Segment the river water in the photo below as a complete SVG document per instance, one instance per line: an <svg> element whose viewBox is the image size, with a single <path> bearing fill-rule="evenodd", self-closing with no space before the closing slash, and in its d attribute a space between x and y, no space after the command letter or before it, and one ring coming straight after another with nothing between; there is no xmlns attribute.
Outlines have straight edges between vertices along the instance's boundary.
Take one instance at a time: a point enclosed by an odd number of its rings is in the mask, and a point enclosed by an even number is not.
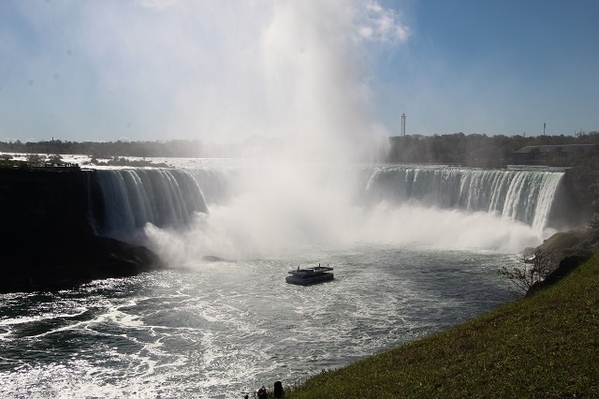
<svg viewBox="0 0 599 399"><path fill-rule="evenodd" d="M270 387L279 379L286 386L297 383L325 369L339 368L370 355L466 321L516 297L496 271L499 266L518 262L514 255L486 251L442 250L423 247L405 247L368 245L316 251L301 258L187 263L175 269L128 278L93 282L78 289L54 293L8 294L0 296L0 396L7 398L189 398L239 398L263 385ZM284 283L287 270L319 262L335 267L335 281L305 288Z"/></svg>

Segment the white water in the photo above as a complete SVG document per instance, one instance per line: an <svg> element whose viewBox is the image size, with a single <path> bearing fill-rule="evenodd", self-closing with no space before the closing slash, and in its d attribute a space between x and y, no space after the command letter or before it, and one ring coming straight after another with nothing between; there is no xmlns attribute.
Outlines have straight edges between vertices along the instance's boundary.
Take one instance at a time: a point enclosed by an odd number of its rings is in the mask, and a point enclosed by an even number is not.
<svg viewBox="0 0 599 399"><path fill-rule="evenodd" d="M288 387L326 369L337 368L383 350L465 321L515 297L495 271L500 265L517 264L515 256L488 251L439 250L424 247L366 244L334 249L314 248L301 256L209 263L199 260L178 265L176 269L117 280L96 281L77 290L66 290L58 293L10 294L0 296L0 396L7 398L237 398L263 385L270 387L279 379ZM335 281L308 287L291 286L284 282L285 273L299 265L314 264L319 261L335 267Z"/></svg>
<svg viewBox="0 0 599 399"><path fill-rule="evenodd" d="M495 250L513 252L537 245L556 230L547 227L552 201L564 172L557 171L497 170L416 166L344 166L307 163L302 164L248 160L188 160L170 160L180 165L177 170L127 169L98 170L97 174L104 196L106 212L97 224L99 233L131 240L140 240L176 265L208 255L231 259L246 259L299 253L316 245L344 246L348 243L418 244L442 248Z"/></svg>

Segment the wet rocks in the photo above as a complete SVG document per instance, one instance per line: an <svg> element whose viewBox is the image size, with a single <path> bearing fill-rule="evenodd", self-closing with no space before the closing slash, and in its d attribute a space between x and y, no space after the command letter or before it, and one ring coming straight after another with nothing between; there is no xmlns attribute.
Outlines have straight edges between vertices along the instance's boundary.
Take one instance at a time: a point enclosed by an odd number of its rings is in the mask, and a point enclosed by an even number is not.
<svg viewBox="0 0 599 399"><path fill-rule="evenodd" d="M65 238L57 239L45 237L41 240L16 242L10 239L11 244L8 248L4 240L2 247L2 262L0 266L0 292L41 291L49 291L70 288L98 279L133 276L143 272L160 269L163 265L159 257L147 248L104 237L85 235L78 238Z"/></svg>

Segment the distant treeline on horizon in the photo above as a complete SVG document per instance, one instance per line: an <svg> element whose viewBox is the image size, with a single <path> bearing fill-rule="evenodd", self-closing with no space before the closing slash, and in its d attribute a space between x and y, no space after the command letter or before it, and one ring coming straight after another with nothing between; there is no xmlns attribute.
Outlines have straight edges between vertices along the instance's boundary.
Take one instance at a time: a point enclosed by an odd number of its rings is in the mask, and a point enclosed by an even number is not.
<svg viewBox="0 0 599 399"><path fill-rule="evenodd" d="M576 144L599 144L599 130L586 133L581 131L573 136L512 136L456 133L452 134L427 136L422 135L390 136L388 151L380 156L379 162L456 164L467 166L500 167L517 162L514 152L528 146L564 146ZM110 158L116 156L155 157L207 158L216 157L234 157L244 153L244 146L259 144L260 139L253 138L251 144L245 143L229 145L223 144L206 146L199 140L139 141L95 142L90 141L78 142L55 140L24 143L20 141L0 142L0 152L48 154L83 154L98 158ZM572 166L582 158L597 157L599 149L589 151L563 152L559 150L545 153L541 159L545 165ZM263 144L272 144L273 140L264 138Z"/></svg>

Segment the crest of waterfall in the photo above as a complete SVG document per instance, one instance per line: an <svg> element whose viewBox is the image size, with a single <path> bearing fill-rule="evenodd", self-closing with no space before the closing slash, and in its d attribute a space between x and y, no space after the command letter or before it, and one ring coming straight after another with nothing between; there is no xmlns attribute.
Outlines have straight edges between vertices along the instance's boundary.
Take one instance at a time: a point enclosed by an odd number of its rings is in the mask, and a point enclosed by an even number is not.
<svg viewBox="0 0 599 399"><path fill-rule="evenodd" d="M232 195L229 182L230 176L223 171L211 168L204 168L200 169L190 169L189 171L193 176L201 190L204 196L205 202L209 205L219 203L225 203L230 196Z"/></svg>
<svg viewBox="0 0 599 399"><path fill-rule="evenodd" d="M564 173L555 171L525 170L485 170L449 167L403 166L384 166L375 169L366 186L366 191L370 202L387 201L398 204L417 203L424 206L448 209L458 209L473 212L481 212L498 213L503 218L519 221L531 226L539 235L546 226L555 192Z"/></svg>
<svg viewBox="0 0 599 399"><path fill-rule="evenodd" d="M100 187L102 195L103 210L101 220L94 221L98 233L107 236L118 236L132 232L148 223L161 227L178 226L187 224L194 212L208 213L208 207L202 190L195 175L189 171L180 169L111 169L109 170L96 170L96 180Z"/></svg>

